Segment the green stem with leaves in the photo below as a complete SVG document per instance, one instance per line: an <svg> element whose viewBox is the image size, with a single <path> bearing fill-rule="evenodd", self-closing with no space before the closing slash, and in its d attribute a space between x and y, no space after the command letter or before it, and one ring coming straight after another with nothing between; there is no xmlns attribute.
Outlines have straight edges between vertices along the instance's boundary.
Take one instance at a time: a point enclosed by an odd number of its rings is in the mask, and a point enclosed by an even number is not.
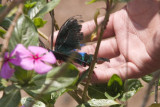
<svg viewBox="0 0 160 107"><path fill-rule="evenodd" d="M102 23L102 24L99 37L97 43L96 49L94 55L93 60L89 68L89 72L87 82L86 80L86 84L84 88L82 99L85 103L86 99L88 87L92 77L94 67L96 62L99 49L103 34L106 28L107 23L108 23L110 12L110 6L111 8L110 4L111 5L109 1L110 0L107 0L106 3L106 12L104 20Z"/></svg>
<svg viewBox="0 0 160 107"><path fill-rule="evenodd" d="M21 15L23 11L24 4L22 4L26 1L24 0L25 1L21 1L21 3L20 3L15 17L14 18L14 19L7 32L4 39L2 49L0 56L0 70L1 70L4 60L4 58L3 57L8 48L9 42L10 39L15 26L16 26L16 23L18 19ZM5 16L6 15L1 15L0 18L0 23L2 21ZM6 10L7 11L6 9L4 12L4 14Z"/></svg>

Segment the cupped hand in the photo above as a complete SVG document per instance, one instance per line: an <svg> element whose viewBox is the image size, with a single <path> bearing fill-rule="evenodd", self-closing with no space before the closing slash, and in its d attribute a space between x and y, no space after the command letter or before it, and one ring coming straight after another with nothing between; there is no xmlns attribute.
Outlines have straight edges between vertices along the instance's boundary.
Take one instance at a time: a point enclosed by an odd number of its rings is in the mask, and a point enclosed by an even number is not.
<svg viewBox="0 0 160 107"><path fill-rule="evenodd" d="M159 10L159 3L155 1L151 0L134 0L126 5L124 8L117 12L112 14L109 19L109 22L103 36L105 38L109 38L101 42L101 45L99 50L98 57L104 57L109 58L112 60L109 62L105 62L101 64L96 64L93 75L93 82L104 82L108 81L110 77L114 74L118 74L122 79L133 78L141 77L142 76L153 72L159 69L160 67L160 16L158 12ZM82 32L83 31L85 35L87 35L92 32L95 27L94 22L95 21L90 21L83 24ZM82 47L81 51L86 52L90 54L92 53L93 54L95 50L96 44L86 46ZM99 22L100 22L104 19L102 18L98 18Z"/></svg>

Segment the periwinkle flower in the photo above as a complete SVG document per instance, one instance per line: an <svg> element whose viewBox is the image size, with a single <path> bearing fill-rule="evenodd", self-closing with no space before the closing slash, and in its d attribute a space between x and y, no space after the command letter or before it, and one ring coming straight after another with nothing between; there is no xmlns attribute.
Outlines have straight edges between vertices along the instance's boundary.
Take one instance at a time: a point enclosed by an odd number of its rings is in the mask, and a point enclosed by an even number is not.
<svg viewBox="0 0 160 107"><path fill-rule="evenodd" d="M9 79L13 74L15 70L14 69L10 67L9 63L11 63L15 65L19 65L20 60L17 56L16 58L13 50L10 55L8 52L5 53L4 58L4 62L1 70L0 75L2 78Z"/></svg>
<svg viewBox="0 0 160 107"><path fill-rule="evenodd" d="M34 71L40 74L42 74L46 73L52 69L52 66L48 64L54 64L56 61L56 59L54 55L50 52L47 52L49 51L41 47L35 46L30 46L29 45L28 50L21 44L18 44L15 50L16 50L16 54L18 54L18 56L19 56L21 60L19 65L24 69L27 70L36 70Z"/></svg>

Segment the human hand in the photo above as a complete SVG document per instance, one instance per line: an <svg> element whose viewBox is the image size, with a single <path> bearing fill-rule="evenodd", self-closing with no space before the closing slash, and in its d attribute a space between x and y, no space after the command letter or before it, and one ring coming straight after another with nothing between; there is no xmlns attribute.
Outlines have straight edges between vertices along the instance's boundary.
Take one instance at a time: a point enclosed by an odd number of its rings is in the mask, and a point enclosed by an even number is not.
<svg viewBox="0 0 160 107"><path fill-rule="evenodd" d="M98 57L102 57L111 58L111 59L110 63L106 62L102 64L97 64L95 67L93 75L93 82L104 82L108 80L114 74L118 74L122 79L133 78L137 78L155 71L160 68L160 53L159 55L160 49L160 30L159 32L160 24L160 17L158 12L159 10L159 3L155 1L151 0L134 0L129 3L128 3L126 7L110 16L108 26L107 24L107 29L104 33L103 38L113 37L108 39L101 42L101 45L99 50ZM86 35L92 32L95 27L93 21L91 21L83 24L82 32ZM96 44L95 44L87 46L83 47L82 47L81 51L86 52L90 54L92 53L93 54L95 50ZM104 18L100 18L97 20L102 21L103 19Z"/></svg>

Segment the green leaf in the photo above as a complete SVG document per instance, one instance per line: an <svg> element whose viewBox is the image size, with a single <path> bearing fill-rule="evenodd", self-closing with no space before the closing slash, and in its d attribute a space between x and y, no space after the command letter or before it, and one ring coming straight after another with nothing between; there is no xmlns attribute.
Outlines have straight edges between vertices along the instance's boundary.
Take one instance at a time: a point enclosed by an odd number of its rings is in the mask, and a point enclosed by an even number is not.
<svg viewBox="0 0 160 107"><path fill-rule="evenodd" d="M82 73L77 82L77 85L85 79L89 73L89 69L88 69Z"/></svg>
<svg viewBox="0 0 160 107"><path fill-rule="evenodd" d="M91 87L91 84L88 88L88 93L89 97L97 99L105 99L106 98L104 93L106 92L107 84L97 84L93 85Z"/></svg>
<svg viewBox="0 0 160 107"><path fill-rule="evenodd" d="M51 88L52 86L52 91L56 91L63 88L67 88L71 87L70 88L74 87L76 83L78 80L79 76L79 72L78 70L74 65L65 63L66 64L64 64L60 67L53 68L52 70L45 75L38 75L33 78L34 83L38 86L40 85L41 86L45 86L51 82L52 80ZM52 78L55 77L57 78Z"/></svg>
<svg viewBox="0 0 160 107"><path fill-rule="evenodd" d="M20 90L14 86L10 86L6 88L4 92L5 92L4 96L0 99L0 105L2 106L3 104L3 107L18 107L18 106L20 102L21 97L20 92Z"/></svg>
<svg viewBox="0 0 160 107"><path fill-rule="evenodd" d="M46 0L32 0L32 2L36 2L36 5L32 8L28 10L28 15L31 19L35 17L35 16L46 4Z"/></svg>
<svg viewBox="0 0 160 107"><path fill-rule="evenodd" d="M123 81L122 80L118 75L114 74L109 81L108 84L109 88L111 86L116 82L121 86L123 86Z"/></svg>
<svg viewBox="0 0 160 107"><path fill-rule="evenodd" d="M11 51L15 48L17 44L22 44L26 47L30 46L31 45L37 46L39 41L38 39L38 35L39 36L36 28L34 24L31 19L27 16L26 15L22 15L19 19L17 23L13 33L10 40L9 45L9 51Z"/></svg>
<svg viewBox="0 0 160 107"><path fill-rule="evenodd" d="M41 18L40 17L36 17L35 19L34 17L34 23L37 28L43 27L46 23L48 21L45 21Z"/></svg>
<svg viewBox="0 0 160 107"><path fill-rule="evenodd" d="M66 89L62 89L60 90L59 90L55 92L51 93L51 97L50 101L47 101L51 104L55 104L56 101L58 97L65 93L66 92L70 91Z"/></svg>
<svg viewBox="0 0 160 107"><path fill-rule="evenodd" d="M110 106L119 104L119 103L113 100L105 99L93 99L89 100L87 103L77 106L78 107L97 107L106 106Z"/></svg>
<svg viewBox="0 0 160 107"><path fill-rule="evenodd" d="M100 1L107 1L105 0L90 0L92 1L87 1L86 4L90 4Z"/></svg>
<svg viewBox="0 0 160 107"><path fill-rule="evenodd" d="M150 106L148 107L160 107L160 103L156 103L158 104L153 104Z"/></svg>
<svg viewBox="0 0 160 107"><path fill-rule="evenodd" d="M45 75L37 75L32 79L32 83L33 81L35 85L34 87L29 87L24 89L27 93L33 97L37 97L37 95L41 94L40 100L46 103L50 103L50 101L51 101L55 102L51 99L51 93L55 92L59 93L56 91L60 90L64 90L62 91L57 95L57 96L62 94L63 92L63 91L67 91L62 89L71 89L75 87L77 80L78 82L79 72L78 70L74 65L70 64L64 64L60 67L57 67L52 70ZM45 91L42 93L41 93L44 88L45 88ZM49 88L48 86L47 88L48 84L50 84ZM56 99L56 95L55 98ZM53 96L52 97L53 99Z"/></svg>
<svg viewBox="0 0 160 107"><path fill-rule="evenodd" d="M34 75L35 75L35 72L33 71L27 71L23 69L22 68L17 66L16 68L15 66L15 73L14 74L16 78L17 79L19 84L22 86L30 85L29 84L29 83Z"/></svg>
<svg viewBox="0 0 160 107"><path fill-rule="evenodd" d="M55 8L58 4L59 4L60 0L53 0L51 1L44 6L35 16L36 17L40 17L44 15Z"/></svg>
<svg viewBox="0 0 160 107"><path fill-rule="evenodd" d="M86 4L92 4L96 2L102 1L106 2L108 0L90 0L92 1L87 1ZM112 2L115 2L113 3L118 2L129 2L131 0L112 0Z"/></svg>
<svg viewBox="0 0 160 107"><path fill-rule="evenodd" d="M38 2L33 2L27 1L24 5L25 8L29 9L33 8L36 4Z"/></svg>
<svg viewBox="0 0 160 107"><path fill-rule="evenodd" d="M12 22L12 19L7 17L5 18L4 18L3 22L0 23L0 26L4 28L6 30L7 30Z"/></svg>
<svg viewBox="0 0 160 107"><path fill-rule="evenodd" d="M4 90L4 87L5 89L8 85L8 81L5 80L7 79L0 78L0 90Z"/></svg>
<svg viewBox="0 0 160 107"><path fill-rule="evenodd" d="M117 102L113 100L103 99L90 99L92 100L88 101L89 105L92 106L108 106L120 104L118 103Z"/></svg>
<svg viewBox="0 0 160 107"><path fill-rule="evenodd" d="M142 77L142 80L148 83L153 79L153 75L151 74L147 75L146 75Z"/></svg>
<svg viewBox="0 0 160 107"><path fill-rule="evenodd" d="M7 6L2 6L1 4L0 9L0 13L2 13L5 9Z"/></svg>
<svg viewBox="0 0 160 107"><path fill-rule="evenodd" d="M0 37L3 38L4 38L4 35L6 32L7 31L1 28L0 29Z"/></svg>
<svg viewBox="0 0 160 107"><path fill-rule="evenodd" d="M33 107L45 107L45 104L44 103L40 101L36 101L36 103L35 100L33 98L29 97L23 97L21 100L21 104L25 107L30 107L32 105L32 106ZM33 102L34 102L33 106L32 104Z"/></svg>
<svg viewBox="0 0 160 107"><path fill-rule="evenodd" d="M107 98L108 99L114 100L118 98L119 96L120 98L120 93L119 93L115 96L114 97L110 96L106 91L105 94L105 95Z"/></svg>
<svg viewBox="0 0 160 107"><path fill-rule="evenodd" d="M140 81L141 80L135 79L129 79L125 81L124 88L125 92L123 94L122 98L119 100L124 101L126 101L134 95L135 95L138 90L143 87L143 86Z"/></svg>
<svg viewBox="0 0 160 107"><path fill-rule="evenodd" d="M121 93L123 89L123 81L122 80L118 75L114 74L110 79L107 86L108 86L107 89L107 93L112 96L114 97L118 95L117 94Z"/></svg>
<svg viewBox="0 0 160 107"><path fill-rule="evenodd" d="M24 9L23 9L25 14L28 14L28 11L35 6L37 2L36 1L30 2L32 1L26 1L26 3L24 5Z"/></svg>

